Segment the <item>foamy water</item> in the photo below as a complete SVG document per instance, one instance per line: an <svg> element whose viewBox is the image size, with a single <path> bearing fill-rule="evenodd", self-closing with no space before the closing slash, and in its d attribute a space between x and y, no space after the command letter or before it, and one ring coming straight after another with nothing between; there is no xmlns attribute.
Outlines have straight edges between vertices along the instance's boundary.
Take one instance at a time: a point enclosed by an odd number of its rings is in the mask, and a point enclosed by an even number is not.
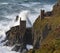
<svg viewBox="0 0 60 53"><path fill-rule="evenodd" d="M18 53L20 52L11 51L12 47L4 46L0 46L0 53Z"/></svg>
<svg viewBox="0 0 60 53"><path fill-rule="evenodd" d="M11 49L12 47L3 46L7 42L1 43L2 40L4 40L6 38L6 34L5 33L7 31L10 30L11 27L21 24L19 22L20 21L20 17L21 17L21 20L26 20L27 24L26 24L26 27L32 27L33 24L37 18L39 14L40 15L40 11L41 9L45 9L45 11L51 11L52 10L53 5L48 5L48 4L41 4L40 2L21 3L20 5L19 3L6 3L6 2L0 3L0 9L1 9L0 14L1 17L0 17L0 53L19 53L15 51L11 51ZM26 45L26 46L28 50L33 49L33 46L32 45ZM18 21L15 21L17 15L19 15L19 18ZM28 20L29 19L31 21L31 25ZM27 19L27 18L29 18Z"/></svg>

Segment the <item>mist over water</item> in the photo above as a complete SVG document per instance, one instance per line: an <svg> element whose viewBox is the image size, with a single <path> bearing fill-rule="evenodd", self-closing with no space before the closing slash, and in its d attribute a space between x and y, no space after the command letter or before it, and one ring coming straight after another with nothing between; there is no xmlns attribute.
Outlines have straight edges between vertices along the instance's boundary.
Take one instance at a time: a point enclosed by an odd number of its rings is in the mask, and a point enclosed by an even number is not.
<svg viewBox="0 0 60 53"><path fill-rule="evenodd" d="M3 41L6 37L6 36L5 32L9 30L10 30L10 28L14 26L19 25L19 19L16 23L15 20L17 15L20 15L20 17L25 16L21 19L24 20L26 19L27 23L26 25L27 27L31 27L37 18L39 14L40 16L40 11L41 9L45 9L45 11L50 11L54 8L52 8L54 4L48 4L40 2L35 1L37 2L29 2L27 1L23 2L22 0L18 1L20 0L0 0L0 49L0 53L17 53L19 52L11 51L11 48L13 47L2 46L5 45L3 44L7 42L1 43L2 39ZM26 18L28 18L31 22L32 25L30 25ZM28 46L27 44L27 48L30 48L29 44ZM29 13L28 14L28 12L29 12ZM24 14L24 15L23 16L23 14ZM10 48L10 49L9 50L9 48Z"/></svg>

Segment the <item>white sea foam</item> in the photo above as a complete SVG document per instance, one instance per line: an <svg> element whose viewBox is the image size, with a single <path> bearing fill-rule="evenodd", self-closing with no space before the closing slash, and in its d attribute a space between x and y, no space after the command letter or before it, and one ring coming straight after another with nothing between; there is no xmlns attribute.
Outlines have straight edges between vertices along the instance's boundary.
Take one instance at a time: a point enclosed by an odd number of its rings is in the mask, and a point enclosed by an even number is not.
<svg viewBox="0 0 60 53"><path fill-rule="evenodd" d="M1 39L0 37L0 42L6 38L5 32L4 31L0 31L0 35Z"/></svg>
<svg viewBox="0 0 60 53"><path fill-rule="evenodd" d="M11 47L5 46L0 46L0 53L18 53L20 52L11 51Z"/></svg>
<svg viewBox="0 0 60 53"><path fill-rule="evenodd" d="M5 34L6 31L10 30L11 27L16 26L20 24L20 17L22 21L23 20L26 20L26 22L28 17L32 24L33 26L33 24L37 18L40 13L41 12L37 9L41 8L40 9L42 8L38 7L33 9L37 12L39 13L34 13L34 14L27 10L24 10L22 11L18 14L5 15L6 19L7 18L12 20L8 22L3 21L5 22L2 21L0 24L0 33L1 31L0 36L2 35L2 37L3 37L7 36ZM47 10L52 10L52 6L54 5L44 5L44 6L43 10L44 8L47 12ZM16 15L19 15L19 18L17 22L14 20L16 19ZM31 24L30 26L28 22L27 21L26 27L31 27ZM6 26L2 25L6 23L7 25ZM1 41L3 38L0 40Z"/></svg>
<svg viewBox="0 0 60 53"><path fill-rule="evenodd" d="M24 3L24 4L20 4L24 6L29 7L30 9L26 10L22 9L22 11L20 11L20 13L16 13L16 14L8 14L7 15L5 14L5 16L4 17L10 19L10 21L4 21L2 20L2 22L0 22L0 53L18 53L19 52L11 51L12 48L11 47L3 46L7 41L3 43L1 43L2 40L4 40L6 36L6 34L5 33L6 31L10 30L10 28L16 26L20 24L20 18L21 18L21 20L25 21L25 20L27 21L27 18L29 18L30 21L31 21L32 24L32 26L35 21L40 13L40 11L41 9L45 9L46 11L51 11L52 10L52 7L53 5L40 5L40 3L37 2L37 3L33 3L34 2L26 3L26 4ZM27 43L26 47L28 50L33 49L33 46L32 45L28 45ZM19 15L19 18L18 21L15 21L16 18L16 15ZM29 25L28 21L26 25L27 27L31 27L31 25ZM0 4L5 5L9 3L0 3ZM32 11L31 10L33 10L35 13L32 13ZM14 7L14 6L13 6ZM11 10L12 10L12 9ZM31 9L31 10L30 9Z"/></svg>
<svg viewBox="0 0 60 53"><path fill-rule="evenodd" d="M27 10L22 11L19 15L19 16L21 19L22 20L26 20L28 16L29 11Z"/></svg>
<svg viewBox="0 0 60 53"><path fill-rule="evenodd" d="M27 44L26 47L28 50L33 49L33 45L31 45Z"/></svg>
<svg viewBox="0 0 60 53"><path fill-rule="evenodd" d="M41 9L44 9L46 11L52 11L53 9L53 5L55 4L51 5L43 5L45 6Z"/></svg>
<svg viewBox="0 0 60 53"><path fill-rule="evenodd" d="M15 20L13 27L14 26L20 25L20 17L22 21L26 21L27 17L28 17L29 11L27 10L25 11L21 11L18 16L19 16L19 18L16 22Z"/></svg>

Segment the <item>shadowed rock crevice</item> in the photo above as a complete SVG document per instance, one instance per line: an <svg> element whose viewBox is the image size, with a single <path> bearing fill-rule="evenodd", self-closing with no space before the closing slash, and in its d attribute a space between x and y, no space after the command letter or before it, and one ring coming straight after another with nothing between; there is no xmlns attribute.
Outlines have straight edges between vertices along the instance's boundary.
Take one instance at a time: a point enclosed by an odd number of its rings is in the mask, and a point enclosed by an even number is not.
<svg viewBox="0 0 60 53"><path fill-rule="evenodd" d="M24 40L23 39L24 44L28 44L32 45L33 43L32 32L32 28L27 28L25 32L25 34L23 38Z"/></svg>

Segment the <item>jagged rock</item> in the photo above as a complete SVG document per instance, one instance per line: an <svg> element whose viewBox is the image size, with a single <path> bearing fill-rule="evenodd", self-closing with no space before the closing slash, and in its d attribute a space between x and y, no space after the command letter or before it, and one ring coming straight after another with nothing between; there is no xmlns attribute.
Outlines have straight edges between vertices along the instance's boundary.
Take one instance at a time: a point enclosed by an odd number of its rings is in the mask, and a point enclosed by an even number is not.
<svg viewBox="0 0 60 53"><path fill-rule="evenodd" d="M47 12L46 13L43 11L41 12L41 15L39 15L39 17L36 20L33 26L34 43L33 44L36 48L40 48L40 44L44 38L45 39L47 37L49 33L52 30L52 25L49 24L50 23L49 20L46 17L49 17L49 19L52 17L53 20L53 17L57 16L57 17L60 16L60 12L59 9L60 9L60 1L58 2L53 6L53 10L51 12ZM40 18L44 17L44 19L41 20ZM48 21L46 21L47 19ZM41 15L43 15L41 16ZM44 23L46 23L44 24ZM47 23L49 23L47 24ZM38 45L39 45L39 46Z"/></svg>
<svg viewBox="0 0 60 53"><path fill-rule="evenodd" d="M7 38L6 36L6 40L8 40L8 42L4 45L10 46L17 45L11 50L19 51L17 50L23 51L23 49L26 49L26 45L29 44L31 44L32 46L33 42L32 29L33 28L26 28L25 33L23 29L21 33L20 28L20 26L14 26L16 27L12 27L9 31L6 32ZM19 45L19 46L18 47L18 45Z"/></svg>
<svg viewBox="0 0 60 53"><path fill-rule="evenodd" d="M19 26L14 26L16 27L12 27L9 31L6 32L7 37L6 35L6 39L10 42L6 43L9 45L7 46L11 45L12 46L16 43L20 43L21 42L20 38L21 40L20 35L20 33ZM9 43L10 44L8 44L8 43Z"/></svg>

